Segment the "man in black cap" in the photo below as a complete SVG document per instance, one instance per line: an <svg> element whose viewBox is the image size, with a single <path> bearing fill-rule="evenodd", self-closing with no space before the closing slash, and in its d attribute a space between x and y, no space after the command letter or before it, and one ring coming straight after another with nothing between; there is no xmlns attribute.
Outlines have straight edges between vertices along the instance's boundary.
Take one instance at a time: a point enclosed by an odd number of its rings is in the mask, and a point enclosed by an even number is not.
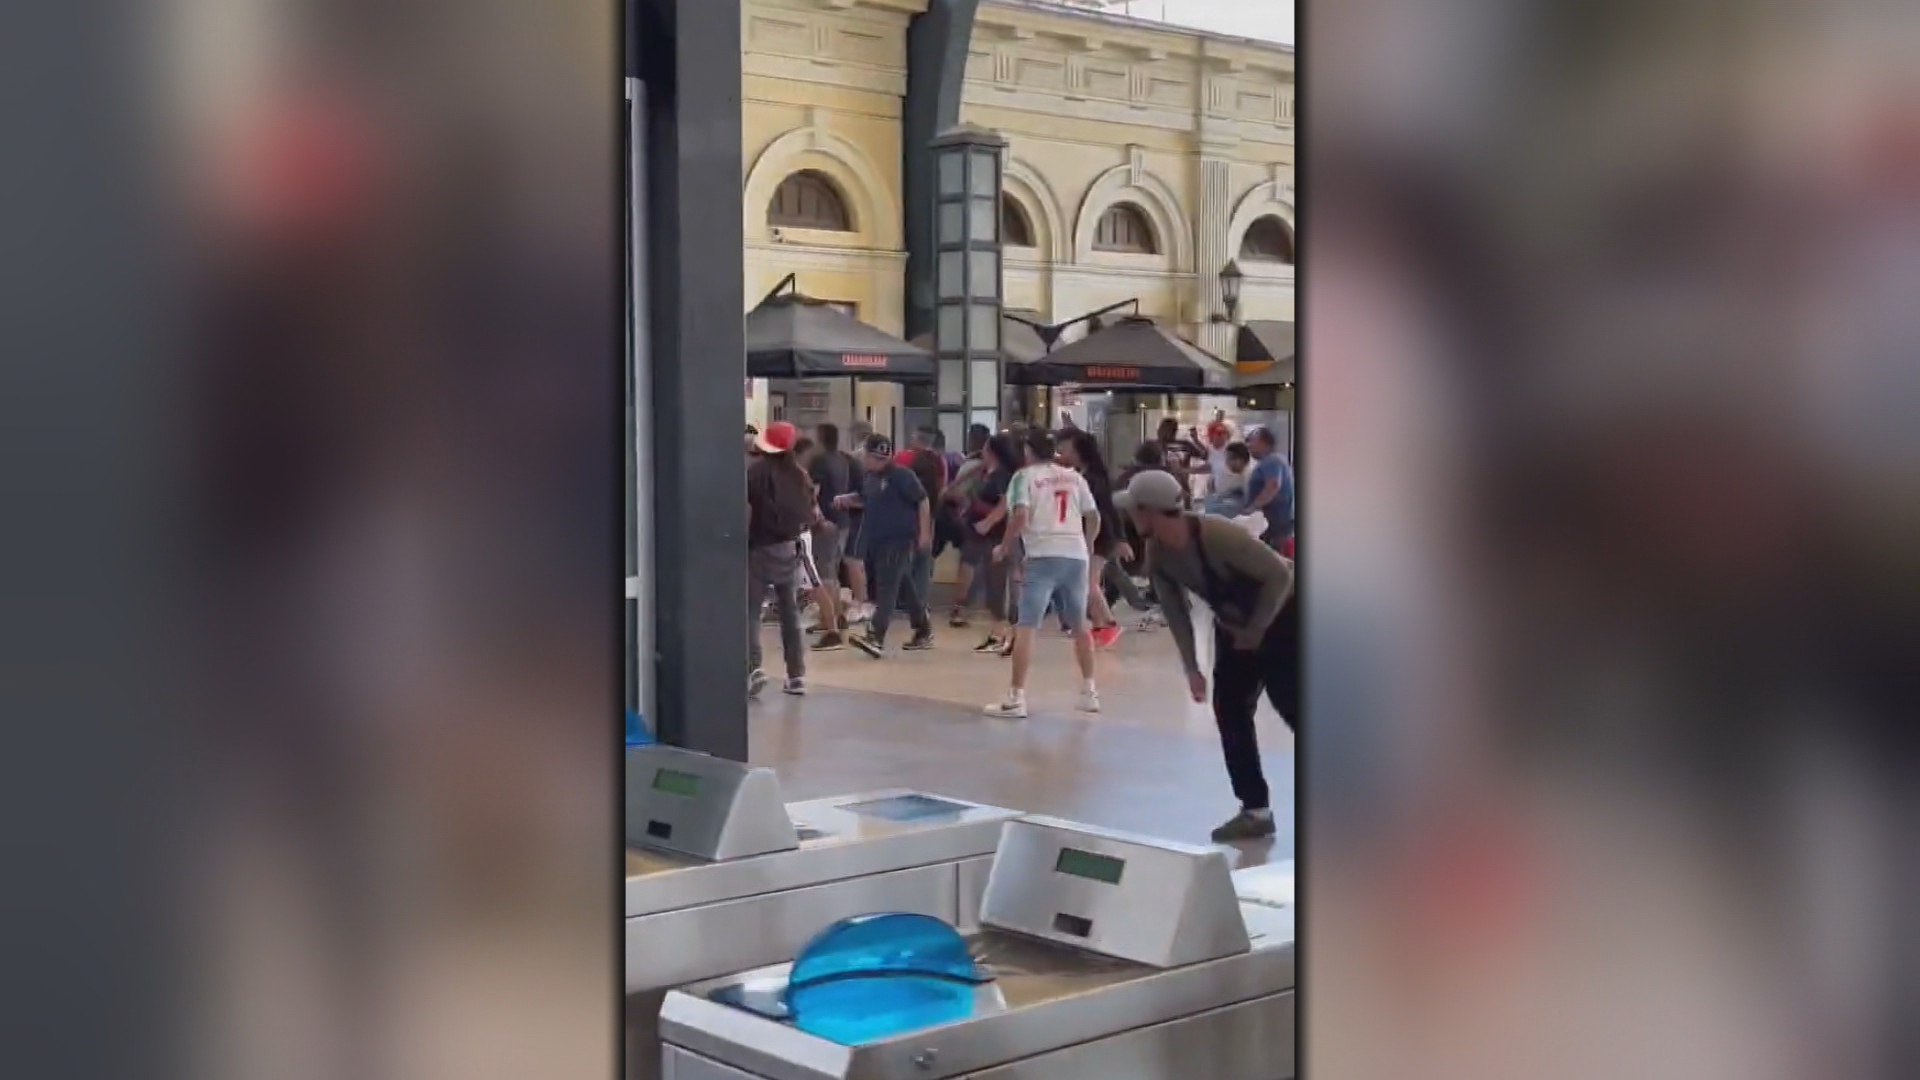
<svg viewBox="0 0 1920 1080"><path fill-rule="evenodd" d="M934 536L928 494L914 471L894 461L892 443L883 435L868 436L862 451L864 471L860 493L840 495L835 504L863 510L862 534L868 578L875 589L875 607L866 632L853 638L852 644L877 660L885 656L885 637L895 608L902 596L914 634L904 647L909 650L931 649L933 640L931 624L915 570L917 560L929 559Z"/></svg>
<svg viewBox="0 0 1920 1080"><path fill-rule="evenodd" d="M1208 680L1199 665L1188 593L1201 597L1212 611L1215 630L1212 701L1231 784L1242 811L1212 832L1216 842L1258 839L1275 833L1268 786L1260 762L1254 719L1262 689L1289 727L1298 730L1298 624L1292 608L1294 565L1232 520L1182 510L1184 490L1178 480L1163 471L1142 471L1114 499L1117 508L1129 514L1145 543L1150 576L1182 658L1194 702L1207 701Z"/></svg>

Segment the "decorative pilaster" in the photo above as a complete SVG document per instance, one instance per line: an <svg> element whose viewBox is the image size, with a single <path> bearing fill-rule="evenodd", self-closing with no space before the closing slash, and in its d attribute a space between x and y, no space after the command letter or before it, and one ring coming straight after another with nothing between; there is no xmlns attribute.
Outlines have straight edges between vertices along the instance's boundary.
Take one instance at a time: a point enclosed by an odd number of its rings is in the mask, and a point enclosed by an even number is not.
<svg viewBox="0 0 1920 1080"><path fill-rule="evenodd" d="M1211 321L1215 315L1225 314L1225 303L1219 273L1236 254L1229 233L1232 214L1231 169L1222 149L1212 144L1203 144L1200 165L1198 211L1194 216L1196 264L1193 268L1199 312L1200 346L1231 362L1236 330L1231 324Z"/></svg>

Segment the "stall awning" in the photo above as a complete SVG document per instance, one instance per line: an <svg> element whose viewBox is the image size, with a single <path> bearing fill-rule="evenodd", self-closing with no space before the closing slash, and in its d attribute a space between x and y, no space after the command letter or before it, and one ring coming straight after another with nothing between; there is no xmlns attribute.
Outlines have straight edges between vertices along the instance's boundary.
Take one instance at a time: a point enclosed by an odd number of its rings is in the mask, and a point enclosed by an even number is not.
<svg viewBox="0 0 1920 1080"><path fill-rule="evenodd" d="M932 382L937 368L931 353L859 320L824 301L791 293L768 298L746 316L747 373L754 378L797 379L839 377L906 383Z"/></svg>
<svg viewBox="0 0 1920 1080"><path fill-rule="evenodd" d="M1197 393L1232 392L1231 369L1226 363L1147 317L1128 316L1071 344L1064 345L1034 363L1007 369L1008 383L1051 386L1074 384L1093 390L1132 390L1152 392Z"/></svg>
<svg viewBox="0 0 1920 1080"><path fill-rule="evenodd" d="M1236 352L1237 385L1242 388L1283 385L1296 382L1295 331L1293 322L1279 321L1248 321L1239 331Z"/></svg>

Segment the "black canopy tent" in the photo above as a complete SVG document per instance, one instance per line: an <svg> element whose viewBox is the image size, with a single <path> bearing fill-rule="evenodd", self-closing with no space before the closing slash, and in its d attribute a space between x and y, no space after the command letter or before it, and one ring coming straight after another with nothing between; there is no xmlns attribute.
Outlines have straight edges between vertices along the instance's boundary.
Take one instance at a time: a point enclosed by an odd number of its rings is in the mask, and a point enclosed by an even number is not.
<svg viewBox="0 0 1920 1080"><path fill-rule="evenodd" d="M787 290L795 280L791 276L746 316L745 334L748 377L775 379L808 379L836 377L903 383L930 383L936 378L936 362L929 352L844 313L830 303Z"/></svg>
<svg viewBox="0 0 1920 1080"><path fill-rule="evenodd" d="M1077 341L1056 349L1031 363L1008 367L1005 379L1015 385L1055 386L1073 384L1089 390L1192 394L1234 394L1229 365L1144 316L1127 316Z"/></svg>

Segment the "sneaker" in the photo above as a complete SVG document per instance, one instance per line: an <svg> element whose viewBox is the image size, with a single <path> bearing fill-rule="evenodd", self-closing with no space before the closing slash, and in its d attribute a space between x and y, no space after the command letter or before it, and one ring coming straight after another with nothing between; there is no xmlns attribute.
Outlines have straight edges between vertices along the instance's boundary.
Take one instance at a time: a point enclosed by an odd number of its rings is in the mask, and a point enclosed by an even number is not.
<svg viewBox="0 0 1920 1080"><path fill-rule="evenodd" d="M1001 652L1007 643L998 635L991 634L971 651L979 654L996 653Z"/></svg>
<svg viewBox="0 0 1920 1080"><path fill-rule="evenodd" d="M1080 695L1077 706L1079 711L1089 713L1099 713L1101 709L1098 693L1094 690L1085 690Z"/></svg>
<svg viewBox="0 0 1920 1080"><path fill-rule="evenodd" d="M764 670L756 668L749 673L747 693L749 698L757 697L765 688L769 680Z"/></svg>
<svg viewBox="0 0 1920 1080"><path fill-rule="evenodd" d="M1028 715L1027 704L1023 695L1017 695L1010 692L1002 701L985 706L983 712L987 715L1000 718L1025 719Z"/></svg>
<svg viewBox="0 0 1920 1080"><path fill-rule="evenodd" d="M870 634L857 634L850 639L850 643L856 648L875 659L884 658L885 650L884 642Z"/></svg>
<svg viewBox="0 0 1920 1080"><path fill-rule="evenodd" d="M964 628L970 624L970 619L967 612L963 608L955 607L949 615L949 626L953 628Z"/></svg>
<svg viewBox="0 0 1920 1080"><path fill-rule="evenodd" d="M1211 840L1220 843L1259 839L1273 836L1277 830L1271 811L1244 810L1211 832Z"/></svg>
<svg viewBox="0 0 1920 1080"><path fill-rule="evenodd" d="M843 650L847 643L845 636L838 632L821 633L810 647L811 651L820 652L836 651Z"/></svg>
<svg viewBox="0 0 1920 1080"><path fill-rule="evenodd" d="M782 691L789 695L800 696L806 693L805 681L803 677L795 676L790 676L786 680Z"/></svg>
<svg viewBox="0 0 1920 1080"><path fill-rule="evenodd" d="M914 633L912 637L902 648L907 651L925 651L934 648L934 637L930 629Z"/></svg>
<svg viewBox="0 0 1920 1080"><path fill-rule="evenodd" d="M1092 637L1096 646L1103 649L1110 649L1117 641L1123 632L1122 626L1116 623L1108 626L1097 628L1092 631Z"/></svg>

